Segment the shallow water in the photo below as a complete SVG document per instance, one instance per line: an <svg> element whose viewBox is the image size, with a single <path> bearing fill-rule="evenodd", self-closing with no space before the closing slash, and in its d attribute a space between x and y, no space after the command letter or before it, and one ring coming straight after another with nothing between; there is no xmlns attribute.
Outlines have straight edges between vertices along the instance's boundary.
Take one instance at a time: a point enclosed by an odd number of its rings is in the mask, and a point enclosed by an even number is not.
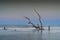
<svg viewBox="0 0 60 40"><path fill-rule="evenodd" d="M0 40L60 40L60 31L58 30L50 30L52 31L43 30L42 32L40 31L35 31L37 30L33 31L33 30L28 31L30 30L26 31L20 31L8 30L0 30Z"/></svg>

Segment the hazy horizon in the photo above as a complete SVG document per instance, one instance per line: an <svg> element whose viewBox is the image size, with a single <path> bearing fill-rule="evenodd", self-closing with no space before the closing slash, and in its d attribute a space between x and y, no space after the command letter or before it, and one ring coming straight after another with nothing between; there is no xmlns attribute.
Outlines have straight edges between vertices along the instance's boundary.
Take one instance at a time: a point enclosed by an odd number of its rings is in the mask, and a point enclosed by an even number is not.
<svg viewBox="0 0 60 40"><path fill-rule="evenodd" d="M49 26L47 25L56 26L60 26L60 3L56 1L3 1L1 2L0 3L0 24L5 25L3 24L14 25L28 25L28 20L27 20L23 17L26 16L30 18L34 24L38 24L39 22L37 14L35 13L33 9L36 9L39 14L41 15L43 24L43 25L47 26L45 25Z"/></svg>

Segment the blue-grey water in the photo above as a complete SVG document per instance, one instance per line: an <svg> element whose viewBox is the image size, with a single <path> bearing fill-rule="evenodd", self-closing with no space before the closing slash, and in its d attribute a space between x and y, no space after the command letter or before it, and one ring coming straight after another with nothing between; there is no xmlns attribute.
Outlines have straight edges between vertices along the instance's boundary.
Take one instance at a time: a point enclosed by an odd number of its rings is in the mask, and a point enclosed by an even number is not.
<svg viewBox="0 0 60 40"><path fill-rule="evenodd" d="M41 31L43 32L39 31L35 31L37 30L33 31L34 30L28 31L30 30L26 31L20 31L8 30L0 30L0 40L60 40L60 31L58 30L50 30L52 31L45 30Z"/></svg>

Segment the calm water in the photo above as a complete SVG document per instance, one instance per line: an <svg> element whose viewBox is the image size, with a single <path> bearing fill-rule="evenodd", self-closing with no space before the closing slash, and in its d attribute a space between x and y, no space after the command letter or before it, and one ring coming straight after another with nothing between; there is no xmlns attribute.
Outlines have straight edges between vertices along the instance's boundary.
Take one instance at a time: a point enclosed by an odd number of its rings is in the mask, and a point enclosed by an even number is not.
<svg viewBox="0 0 60 40"><path fill-rule="evenodd" d="M35 30L36 31L30 30L32 31L20 31L8 30L0 30L0 40L60 40L60 30L53 30L49 31L45 30L41 32L40 30L39 32Z"/></svg>

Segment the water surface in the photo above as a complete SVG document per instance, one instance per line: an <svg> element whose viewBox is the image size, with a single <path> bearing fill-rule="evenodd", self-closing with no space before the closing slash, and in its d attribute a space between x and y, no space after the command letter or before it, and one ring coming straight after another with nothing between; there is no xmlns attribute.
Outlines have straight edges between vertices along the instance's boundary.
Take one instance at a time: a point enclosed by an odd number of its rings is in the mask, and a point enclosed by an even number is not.
<svg viewBox="0 0 60 40"><path fill-rule="evenodd" d="M38 31L34 30L36 31L32 30L24 31L20 31L8 30L0 30L0 40L60 40L60 30L49 30L51 31L45 30L41 32L42 31Z"/></svg>

